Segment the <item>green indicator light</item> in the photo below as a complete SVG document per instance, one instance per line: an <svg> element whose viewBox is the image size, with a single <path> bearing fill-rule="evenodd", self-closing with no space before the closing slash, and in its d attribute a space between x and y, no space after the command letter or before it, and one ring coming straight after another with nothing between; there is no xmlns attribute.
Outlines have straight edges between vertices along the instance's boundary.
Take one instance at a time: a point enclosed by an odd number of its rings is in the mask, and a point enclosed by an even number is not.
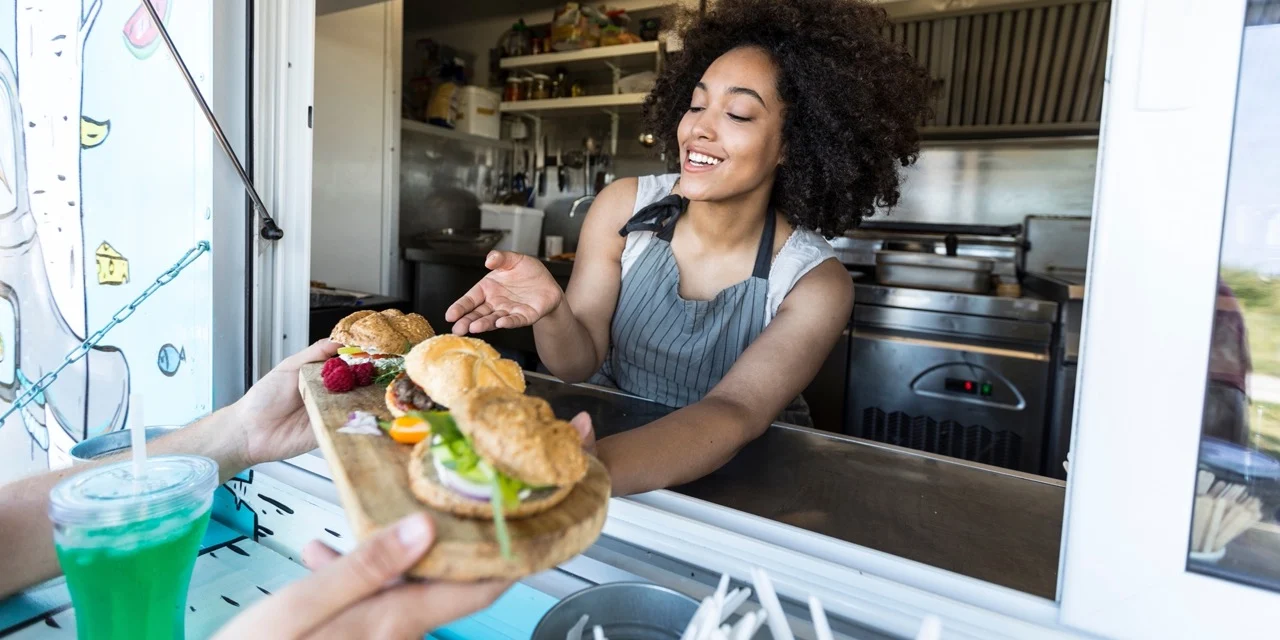
<svg viewBox="0 0 1280 640"><path fill-rule="evenodd" d="M992 394L993 388L991 383L983 383L980 388L980 395L985 396L989 396Z"/></svg>

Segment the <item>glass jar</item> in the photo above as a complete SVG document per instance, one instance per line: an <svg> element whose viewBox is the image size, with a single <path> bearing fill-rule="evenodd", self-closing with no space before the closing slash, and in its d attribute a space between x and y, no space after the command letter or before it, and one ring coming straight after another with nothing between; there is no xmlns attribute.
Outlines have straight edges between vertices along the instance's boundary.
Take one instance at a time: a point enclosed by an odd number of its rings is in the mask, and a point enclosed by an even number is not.
<svg viewBox="0 0 1280 640"><path fill-rule="evenodd" d="M512 77L507 79L503 96L503 100L509 102L518 101L523 99L520 78Z"/></svg>
<svg viewBox="0 0 1280 640"><path fill-rule="evenodd" d="M519 95L521 100L529 100L532 93L533 78L528 77L520 78L520 91Z"/></svg>
<svg viewBox="0 0 1280 640"><path fill-rule="evenodd" d="M585 96L585 87L581 80L575 80L572 84L570 91L571 97L580 97Z"/></svg>
<svg viewBox="0 0 1280 640"><path fill-rule="evenodd" d="M551 98L550 85L550 80L548 76L544 74L534 74L531 81L531 89L529 95L530 99L535 100L545 100Z"/></svg>
<svg viewBox="0 0 1280 640"><path fill-rule="evenodd" d="M562 67L556 69L552 85L552 96L555 98L565 98L570 96L570 85L568 77L567 70Z"/></svg>

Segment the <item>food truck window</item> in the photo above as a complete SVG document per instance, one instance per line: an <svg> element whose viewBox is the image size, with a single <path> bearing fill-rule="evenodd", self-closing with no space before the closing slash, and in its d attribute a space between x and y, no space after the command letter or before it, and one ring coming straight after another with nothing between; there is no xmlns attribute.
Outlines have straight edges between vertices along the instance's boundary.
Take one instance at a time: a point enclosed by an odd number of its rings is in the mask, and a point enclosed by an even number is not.
<svg viewBox="0 0 1280 640"><path fill-rule="evenodd" d="M1280 4L1251 4L1243 41L1219 269L1214 307L1192 523L1188 551L1189 570L1280 591L1280 325L1280 188L1280 113L1274 107L1280 99L1280 68L1273 64L1280 55Z"/></svg>

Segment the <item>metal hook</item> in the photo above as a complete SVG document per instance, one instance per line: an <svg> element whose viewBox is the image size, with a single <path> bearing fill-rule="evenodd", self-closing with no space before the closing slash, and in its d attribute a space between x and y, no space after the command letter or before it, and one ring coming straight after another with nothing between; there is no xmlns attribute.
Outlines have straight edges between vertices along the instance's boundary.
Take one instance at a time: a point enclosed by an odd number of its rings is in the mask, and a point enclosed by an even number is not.
<svg viewBox="0 0 1280 640"><path fill-rule="evenodd" d="M171 39L161 17L156 10L151 0L142 0L147 9L165 44L183 75L194 97L202 110L223 150L234 166L245 188L249 194L261 219L260 236L268 241L277 241L283 238L284 233L270 214L228 141L223 130L197 86L190 72Z"/></svg>

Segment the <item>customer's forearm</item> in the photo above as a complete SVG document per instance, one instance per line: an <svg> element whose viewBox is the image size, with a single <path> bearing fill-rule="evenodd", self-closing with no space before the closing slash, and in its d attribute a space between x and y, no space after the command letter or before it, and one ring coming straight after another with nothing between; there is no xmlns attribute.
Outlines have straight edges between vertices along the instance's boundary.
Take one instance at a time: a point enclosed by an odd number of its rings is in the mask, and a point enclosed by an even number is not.
<svg viewBox="0 0 1280 640"><path fill-rule="evenodd" d="M596 350L592 337L587 329L574 315L566 298L556 310L533 325L536 346L539 359L554 376L566 382L575 383L584 381L598 370L602 360Z"/></svg>
<svg viewBox="0 0 1280 640"><path fill-rule="evenodd" d="M69 468L36 475L0 487L0 548L5 550L4 570L0 572L0 599L54 577L60 573L54 549L52 526L47 515L50 491L61 480L90 468L128 458L126 453L109 457ZM148 443L149 455L178 454L203 455L216 461L220 468L220 481L224 481L246 468L240 439L227 432L237 426L230 423L231 413L224 409L180 430Z"/></svg>

